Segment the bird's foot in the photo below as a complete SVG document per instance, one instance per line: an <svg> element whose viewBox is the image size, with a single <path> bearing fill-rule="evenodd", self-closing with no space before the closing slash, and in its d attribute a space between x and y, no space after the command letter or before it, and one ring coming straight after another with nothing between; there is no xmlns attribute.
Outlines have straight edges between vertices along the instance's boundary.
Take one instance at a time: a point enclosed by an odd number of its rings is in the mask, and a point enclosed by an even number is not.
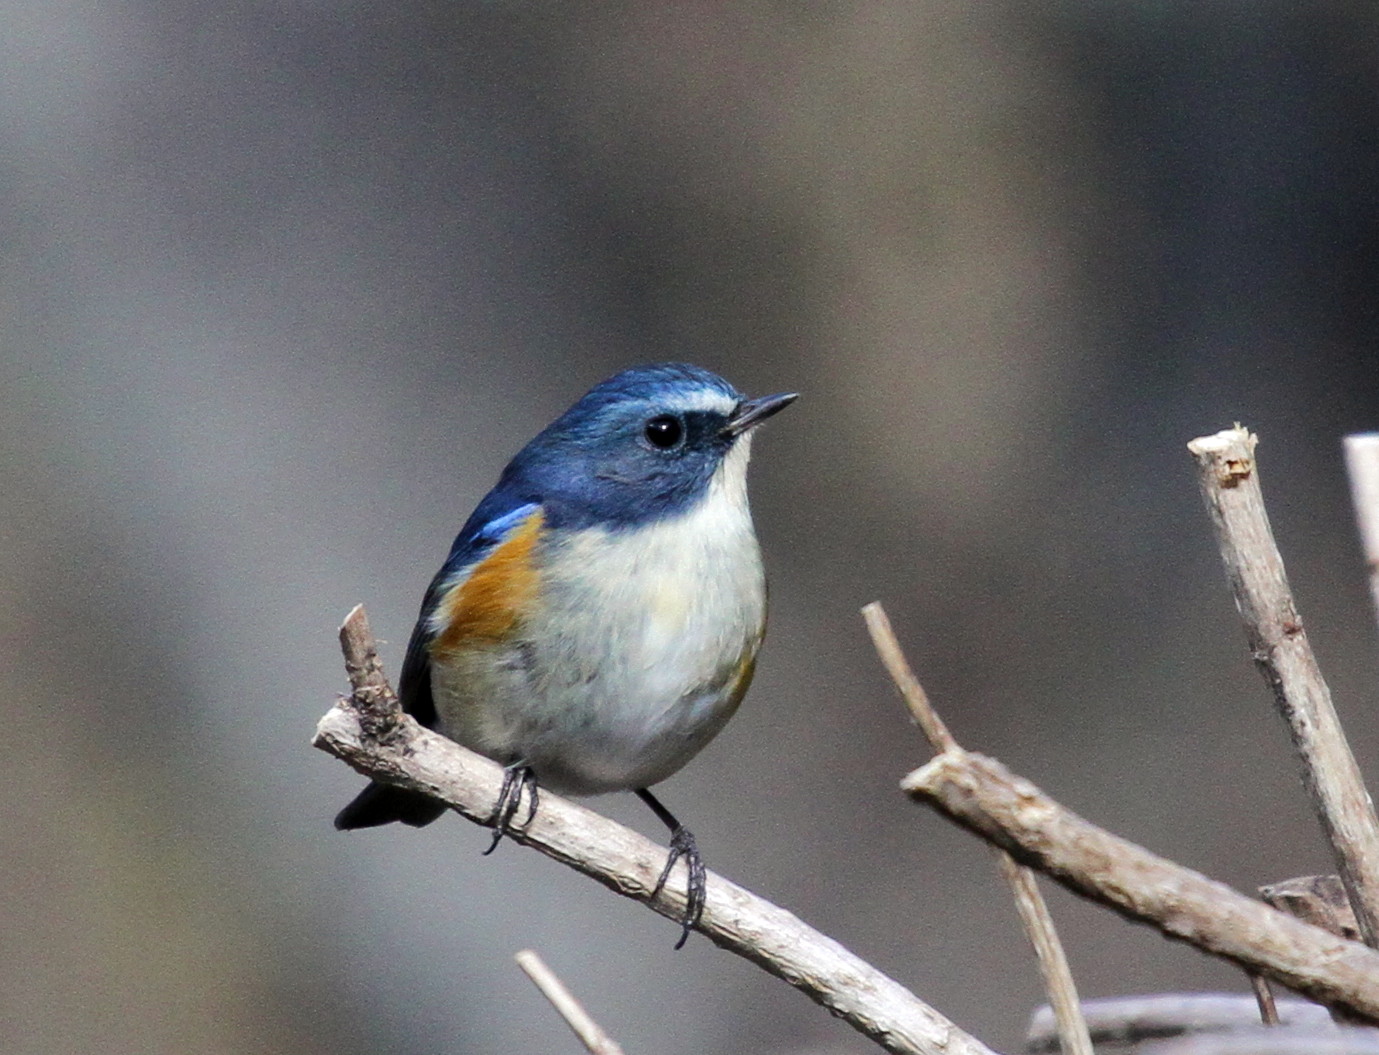
<svg viewBox="0 0 1379 1055"><path fill-rule="evenodd" d="M682 933L674 948L678 950L684 946L692 929L698 925L703 913L706 897L706 870L692 833L686 828L678 824L672 832L669 848L669 856L653 891L653 898L661 893L675 864L683 858L687 868L687 883L685 911L681 920Z"/></svg>
<svg viewBox="0 0 1379 1055"><path fill-rule="evenodd" d="M525 793L528 800L528 807L523 827L529 826L535 817L539 795L538 781L534 770L524 762L516 762L505 767L503 782L495 808L489 822L494 830L492 842L484 854L489 855L496 849L502 838L513 830L513 822Z"/></svg>

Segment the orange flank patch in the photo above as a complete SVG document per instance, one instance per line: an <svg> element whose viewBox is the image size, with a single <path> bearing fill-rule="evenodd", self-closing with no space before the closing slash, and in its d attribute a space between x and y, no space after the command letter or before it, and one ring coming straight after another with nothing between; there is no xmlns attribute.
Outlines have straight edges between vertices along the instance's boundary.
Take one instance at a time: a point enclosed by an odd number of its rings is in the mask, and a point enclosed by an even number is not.
<svg viewBox="0 0 1379 1055"><path fill-rule="evenodd" d="M472 570L466 579L450 589L440 603L443 629L432 642L431 649L446 651L461 649L467 643L477 641L501 641L507 638L536 596L539 579L533 561L533 554L544 518L538 510L530 516Z"/></svg>

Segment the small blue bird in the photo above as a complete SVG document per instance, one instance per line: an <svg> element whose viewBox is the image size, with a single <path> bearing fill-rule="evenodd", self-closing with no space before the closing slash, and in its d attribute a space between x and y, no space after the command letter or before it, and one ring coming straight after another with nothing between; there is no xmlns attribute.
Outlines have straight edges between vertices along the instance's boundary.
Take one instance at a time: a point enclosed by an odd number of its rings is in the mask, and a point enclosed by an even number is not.
<svg viewBox="0 0 1379 1055"><path fill-rule="evenodd" d="M493 849L511 826L524 791L528 796L528 824L535 811L538 785L575 796L634 790L671 831L670 855L656 887L659 893L677 859L686 859L689 880L680 948L703 911L705 872L692 835L647 789L678 771L716 735L736 710L751 680L766 620L766 582L745 488L753 428L797 399L793 392L748 400L720 377L696 366L670 363L628 369L597 385L519 452L463 527L425 596L398 684L402 707L420 723L508 767L495 813ZM438 818L446 807L424 795L373 782L335 817L337 829L356 829L397 821L420 827Z"/></svg>

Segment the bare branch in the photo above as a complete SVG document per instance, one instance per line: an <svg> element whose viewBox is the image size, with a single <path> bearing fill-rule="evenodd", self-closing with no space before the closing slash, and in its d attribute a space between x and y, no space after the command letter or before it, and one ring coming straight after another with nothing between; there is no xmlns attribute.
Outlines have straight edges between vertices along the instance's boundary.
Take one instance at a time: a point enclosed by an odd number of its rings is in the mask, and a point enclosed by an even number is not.
<svg viewBox="0 0 1379 1055"><path fill-rule="evenodd" d="M1338 1006L1379 1021L1379 953L1295 920L1200 874L1173 863L1083 820L992 759L965 751L943 753L901 782L911 796L937 807L950 818L1074 891L1202 950L1233 961L1325 1004Z"/></svg>
<svg viewBox="0 0 1379 1055"><path fill-rule="evenodd" d="M598 1024L588 1013L559 978L533 950L522 950L513 958L571 1028L590 1055L623 1055L623 1050Z"/></svg>
<svg viewBox="0 0 1379 1055"><path fill-rule="evenodd" d="M1377 617L1379 617L1379 432L1347 436L1344 441L1345 456L1352 496Z"/></svg>
<svg viewBox="0 0 1379 1055"><path fill-rule="evenodd" d="M698 929L716 944L740 955L797 988L891 1052L901 1055L993 1055L989 1049L886 975L782 909L711 872L707 876L707 903ZM364 691L341 701L322 718L313 743L372 778L433 796L475 822L487 825L503 779L500 766L423 727L397 710L396 700L369 674L378 666L362 610L356 609L341 636L352 681L359 670ZM652 896L667 851L635 832L556 795L543 792L534 821L511 832L514 842L529 846L593 878L618 893L678 921L684 912L684 880L670 882L659 897Z"/></svg>
<svg viewBox="0 0 1379 1055"><path fill-rule="evenodd" d="M1304 765L1304 775L1316 810L1331 843L1341 875L1367 945L1379 946L1379 822L1304 630L1265 511L1255 454L1256 436L1238 427L1187 444L1198 465L1200 487L1255 660L1270 687Z"/></svg>
<svg viewBox="0 0 1379 1055"><path fill-rule="evenodd" d="M895 635L889 619L880 602L872 602L862 608L863 617L877 653L907 705L913 717L937 753L956 747L957 743L931 704L924 689L914 674Z"/></svg>
<svg viewBox="0 0 1379 1055"><path fill-rule="evenodd" d="M1256 1004L1252 997L1225 993L1175 993L1094 999L1083 1002L1082 1007L1094 1044L1117 1050L1134 1048L1147 1041L1189 1034L1234 1031L1250 1027L1256 1023ZM1305 1000L1284 998L1276 1003L1281 1024L1317 1031L1326 1029L1332 1025L1324 1008ZM1027 1031L1027 1050L1035 1055L1047 1055L1056 1051L1058 1037L1051 1009L1043 1006L1035 1011Z"/></svg>
<svg viewBox="0 0 1379 1055"><path fill-rule="evenodd" d="M1263 1025L1270 1026L1280 1025L1280 1018L1276 1000L1269 980L1255 971L1247 971L1247 975L1258 1006L1260 1020Z"/></svg>
<svg viewBox="0 0 1379 1055"><path fill-rule="evenodd" d="M1082 1018L1075 984L1053 921L1031 872L998 848L997 852L1002 872L1011 888L1018 914L1034 949L1046 990L1055 1014L1064 1055L1093 1055L1086 1025ZM877 652L915 720L936 752L962 752L961 748L936 711L908 662L881 602L872 602L862 608L863 617Z"/></svg>
<svg viewBox="0 0 1379 1055"><path fill-rule="evenodd" d="M1011 888L1019 915L1035 952L1056 1022L1063 1055L1093 1055L1093 1047L1070 968L1050 914L1031 870L1017 863L1008 853L997 850L1002 872Z"/></svg>

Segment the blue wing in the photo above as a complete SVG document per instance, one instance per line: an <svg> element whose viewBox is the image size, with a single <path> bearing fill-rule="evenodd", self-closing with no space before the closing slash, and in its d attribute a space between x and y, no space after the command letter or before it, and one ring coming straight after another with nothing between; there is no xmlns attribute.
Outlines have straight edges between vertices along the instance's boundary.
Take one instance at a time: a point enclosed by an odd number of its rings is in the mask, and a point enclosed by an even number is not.
<svg viewBox="0 0 1379 1055"><path fill-rule="evenodd" d="M540 504L505 495L497 491L490 493L474 512L456 537L447 560L428 587L417 622L411 636L399 681L398 695L403 709L425 727L436 728L437 714L432 694L429 644L435 636L430 626L431 616L446 588L458 573L478 563L513 531L540 509Z"/></svg>

